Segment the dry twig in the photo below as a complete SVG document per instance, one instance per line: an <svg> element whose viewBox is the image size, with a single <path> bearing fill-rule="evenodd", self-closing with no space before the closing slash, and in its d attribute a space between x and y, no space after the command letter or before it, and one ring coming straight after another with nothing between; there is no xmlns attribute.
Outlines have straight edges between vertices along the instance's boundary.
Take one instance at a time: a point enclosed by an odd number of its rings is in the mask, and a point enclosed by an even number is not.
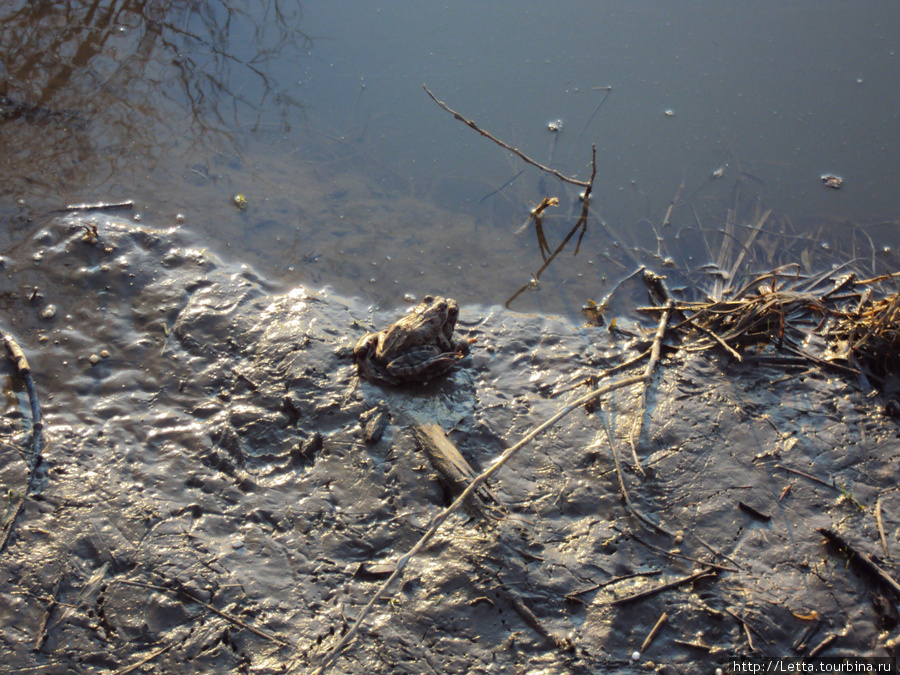
<svg viewBox="0 0 900 675"><path fill-rule="evenodd" d="M611 601L607 603L611 606L617 606L626 604L655 595L661 592L675 588L706 576L715 576L716 570L712 568L707 568L692 574L655 587L638 593Z"/></svg>

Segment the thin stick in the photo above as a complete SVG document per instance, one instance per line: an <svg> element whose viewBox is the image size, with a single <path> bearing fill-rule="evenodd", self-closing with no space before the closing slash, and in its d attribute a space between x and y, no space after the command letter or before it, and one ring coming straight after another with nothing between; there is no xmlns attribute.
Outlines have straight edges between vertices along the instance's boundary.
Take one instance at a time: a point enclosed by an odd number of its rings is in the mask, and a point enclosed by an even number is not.
<svg viewBox="0 0 900 675"><path fill-rule="evenodd" d="M726 607L722 607L722 611L733 617L736 620L744 627L745 631L749 631L757 635L763 643L767 642L764 636L740 615L730 610ZM752 646L752 642L750 642L751 648ZM749 634L748 636L748 642L749 640Z"/></svg>
<svg viewBox="0 0 900 675"><path fill-rule="evenodd" d="M113 675L127 675L133 672L145 664L153 660L170 649L173 645L169 644L151 653L147 656L139 661L124 668L116 671Z"/></svg>
<svg viewBox="0 0 900 675"><path fill-rule="evenodd" d="M585 589L573 592L567 595L566 598L573 601L577 596L582 595L631 578L649 576L655 576L660 574L662 570L650 570L652 571L639 572L618 576Z"/></svg>
<svg viewBox="0 0 900 675"><path fill-rule="evenodd" d="M660 617L643 642L640 648L641 653L645 652L661 628L664 623L668 618L668 614L664 612Z"/></svg>
<svg viewBox="0 0 900 675"><path fill-rule="evenodd" d="M871 575L884 586L891 590L897 598L900 598L900 584L879 566L866 554L855 548L841 536L826 528L817 528L817 531L824 536L831 542L836 545L846 553L852 562L857 562L859 566Z"/></svg>
<svg viewBox="0 0 900 675"><path fill-rule="evenodd" d="M13 492L13 496L9 499L17 499L16 504L3 527L2 535L0 535L0 554L4 550L17 519L23 510L25 502L25 498L17 492Z"/></svg>
<svg viewBox="0 0 900 675"><path fill-rule="evenodd" d="M647 526L656 531L670 537L674 536L660 525L658 525L642 514L639 510L635 508L630 499L625 483L612 433L605 417L601 414L601 418L609 444L615 467L621 496L626 506L626 510Z"/></svg>
<svg viewBox="0 0 900 675"><path fill-rule="evenodd" d="M600 101L583 127L578 137L580 139L587 127L599 111L601 107L612 91L612 86L601 86L599 87L592 87L592 91L605 91Z"/></svg>
<svg viewBox="0 0 900 675"><path fill-rule="evenodd" d="M648 549L666 557L672 557L696 563L719 571L740 572L738 569L705 561L689 556L671 551L666 550L644 541L632 533L621 530L615 524L612 528L630 537Z"/></svg>
<svg viewBox="0 0 900 675"><path fill-rule="evenodd" d="M837 634L830 634L820 642L817 646L810 650L808 657L811 658L817 657L820 654L828 647L837 639Z"/></svg>
<svg viewBox="0 0 900 675"><path fill-rule="evenodd" d="M573 384L568 385L559 390L553 392L552 395L554 397L580 387L584 385L603 378L616 372L626 369L642 360L651 354L651 349L648 349L629 360L600 372L583 378L579 377L578 381Z"/></svg>
<svg viewBox="0 0 900 675"><path fill-rule="evenodd" d="M748 647L750 652L756 651L755 647L754 647L751 634L747 623L742 621L741 624L745 633L748 643Z"/></svg>
<svg viewBox="0 0 900 675"><path fill-rule="evenodd" d="M645 412L650 379L660 357L662 341L671 315L674 307L674 301L670 298L666 303L665 308L660 319L657 330L651 350L650 359L645 368L644 373L645 380L638 412L634 421L629 439L635 464L642 475L646 475L637 453L637 445L643 425L643 418Z"/></svg>
<svg viewBox="0 0 900 675"><path fill-rule="evenodd" d="M543 625L533 612L517 595L511 593L507 595L507 600L524 621L528 625L539 635L548 642L552 644L562 651L571 651L572 645L570 641L565 638L561 638L549 632Z"/></svg>
<svg viewBox="0 0 900 675"><path fill-rule="evenodd" d="M375 605L386 593L395 580L401 576L408 562L420 552L449 516L460 508L473 493L504 465L523 447L562 418L589 402L609 392L644 381L645 376L636 376L618 381L600 389L595 390L566 406L545 422L524 436L520 441L503 452L493 465L473 480L453 503L433 518L428 529L411 549L397 561L396 569L377 591L361 612L349 630L335 647L327 654L318 668L314 671L314 675L321 675L340 655L357 634L363 622Z"/></svg>
<svg viewBox="0 0 900 675"><path fill-rule="evenodd" d="M495 143L499 145L508 151L516 155L526 162L549 174L553 175L561 181L576 185L587 189L591 186L590 182L580 180L568 177L551 168L545 166L532 159L517 149L502 141L478 127L476 123L464 117L460 114L454 111L441 101L423 84L423 88L430 98L443 109L468 126Z"/></svg>
<svg viewBox="0 0 900 675"><path fill-rule="evenodd" d="M172 588L125 580L118 580L118 583L155 590L163 592L171 592L180 593L188 598L192 601L198 603L206 609L234 624L255 634L263 638L273 642L283 647L291 647L290 644L267 632L257 628L247 623L235 616L224 611L220 610L199 598L192 592L187 589L181 582L176 579L170 579L176 586Z"/></svg>
<svg viewBox="0 0 900 675"><path fill-rule="evenodd" d="M711 568L707 568L690 575L635 594L614 600L608 603L611 607L630 603L682 585L709 575L715 575L715 570Z"/></svg>
<svg viewBox="0 0 900 675"><path fill-rule="evenodd" d="M68 205L63 208L50 212L55 213L79 211L114 210L130 209L134 207L134 203L131 199L126 201L105 203L106 202L76 204Z"/></svg>
<svg viewBox="0 0 900 675"><path fill-rule="evenodd" d="M27 389L32 415L32 449L28 457L28 494L37 494L40 490L36 480L36 469L42 459L43 437L43 426L40 407L34 382L26 356L21 348L10 334L4 333L2 337L12 360Z"/></svg>
<svg viewBox="0 0 900 675"><path fill-rule="evenodd" d="M714 555L722 558L730 562L740 569L744 568L735 560L729 556L717 550L709 544L703 539L699 535L693 534L697 541Z"/></svg>
<svg viewBox="0 0 900 675"><path fill-rule="evenodd" d="M664 227L669 226L671 222L671 217L675 207L685 186L684 178L681 183L672 199L662 222L660 226Z"/></svg>
<svg viewBox="0 0 900 675"><path fill-rule="evenodd" d="M880 495L876 501L875 512L875 516L880 538L881 544L884 551L885 557L890 557L883 524L882 513L882 506L881 497Z"/></svg>
<svg viewBox="0 0 900 675"><path fill-rule="evenodd" d="M776 463L775 468L779 468L786 471L806 478L820 484L833 489L837 489L834 485L830 484L823 480L804 472Z"/></svg>
<svg viewBox="0 0 900 675"><path fill-rule="evenodd" d="M596 173L596 146L592 146L592 170L590 180L585 190L582 201L582 214L571 230L552 254L546 257L540 269L532 275L532 279L517 291L506 301L505 305L508 309L511 303L520 295L527 290L534 287L542 274L559 254L563 251L573 236L580 230L582 237L586 229L590 202L590 194ZM578 238L579 245L582 238ZM576 255L578 248L578 243L576 247ZM540 221L534 221L539 225Z"/></svg>
<svg viewBox="0 0 900 675"><path fill-rule="evenodd" d="M47 637L47 628L54 610L58 604L58 597L60 588L65 575L65 570L61 570L59 574L54 586L50 599L38 632L38 636L32 649L35 653L40 651Z"/></svg>

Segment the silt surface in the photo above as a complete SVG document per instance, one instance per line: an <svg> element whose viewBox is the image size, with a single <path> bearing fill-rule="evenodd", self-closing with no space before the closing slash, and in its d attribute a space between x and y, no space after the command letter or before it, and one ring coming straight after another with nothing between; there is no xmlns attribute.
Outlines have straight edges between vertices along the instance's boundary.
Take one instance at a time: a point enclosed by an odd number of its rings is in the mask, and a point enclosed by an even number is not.
<svg viewBox="0 0 900 675"><path fill-rule="evenodd" d="M560 317L516 313L499 307L463 305L457 331L472 342L471 352L448 376L429 383L387 388L359 380L351 356L356 339L398 318L323 288L276 289L249 267L219 260L178 229L155 229L106 214L53 216L2 262L9 331L28 354L42 407L46 440L37 494L29 495L14 523L7 508L3 522L12 530L0 557L0 658L9 672L65 673L226 673L312 672L450 497L413 438L412 424L439 424L477 472L486 469L500 453L585 391L585 379L640 352L649 340ZM641 392L640 385L611 393L594 409L578 408L522 450L488 482L498 503L487 520L465 510L453 515L369 616L358 637L330 669L334 673L710 673L740 656L790 656L804 632L811 647L834 635L823 656L889 656L898 633L890 595L824 541L817 528L833 529L891 571L898 544L897 427L863 383L816 368L789 370L776 364L740 364L713 350L694 354L669 345L653 378L637 452L646 474L637 471L628 441ZM4 361L6 405L0 431L0 481L10 507L27 488L30 417L27 395L10 361ZM717 568L697 580L623 604L612 603L710 566ZM380 436L365 432L375 408L389 421ZM616 459L631 503L655 528L634 517L623 502ZM888 551L884 555L875 516L878 501ZM641 645L664 612L668 617L645 649Z"/></svg>

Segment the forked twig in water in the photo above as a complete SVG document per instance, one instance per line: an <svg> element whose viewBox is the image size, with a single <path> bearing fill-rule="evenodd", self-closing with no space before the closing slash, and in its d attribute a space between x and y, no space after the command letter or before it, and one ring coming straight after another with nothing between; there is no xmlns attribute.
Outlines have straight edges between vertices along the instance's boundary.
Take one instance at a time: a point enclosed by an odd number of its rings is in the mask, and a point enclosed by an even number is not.
<svg viewBox="0 0 900 675"><path fill-rule="evenodd" d="M28 473L27 488L24 495L17 495L18 500L15 506L10 509L11 512L0 533L0 553L4 549L18 517L22 512L26 500L29 496L40 493L40 487L37 480L37 468L40 464L42 459L43 437L43 424L41 420L41 413L34 382L31 372L31 368L23 351L11 335L5 332L2 336L5 344L18 373L25 383L29 398L32 416L32 443L30 451L27 455Z"/></svg>
<svg viewBox="0 0 900 675"><path fill-rule="evenodd" d="M423 84L423 88L430 98L443 109L451 114L457 119L487 138L537 168L556 177L562 181L585 188L589 190L593 182L583 181L566 176L551 168L547 167L532 159L517 149L491 135L490 133L480 128L477 124L451 109L443 102L436 98L434 94Z"/></svg>

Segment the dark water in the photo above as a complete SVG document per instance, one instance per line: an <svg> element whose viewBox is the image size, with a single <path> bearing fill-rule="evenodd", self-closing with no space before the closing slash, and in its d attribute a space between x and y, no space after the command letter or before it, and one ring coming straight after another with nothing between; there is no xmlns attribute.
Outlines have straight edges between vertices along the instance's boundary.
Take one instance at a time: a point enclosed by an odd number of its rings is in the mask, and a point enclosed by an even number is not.
<svg viewBox="0 0 900 675"><path fill-rule="evenodd" d="M876 226L859 240L879 250L896 245L900 138L900 7L894 2L703 3L581 2L550 8L541 2L437 5L269 2L125 2L13 2L0 3L0 96L1 245L9 250L37 228L48 210L73 202L135 200L135 213L154 226L180 225L196 234L197 242L287 284L333 285L344 292L396 306L403 295L436 291L488 304L505 301L536 274L543 261L533 231L515 235L532 205L551 194L562 200L544 223L549 248L556 248L577 220L577 190L529 168L438 108L421 90L424 83L449 105L534 158L572 177L588 178L591 143L598 145L598 170L589 225L540 279L539 290L522 294L513 307L565 311L603 293L604 282L631 270L635 261L697 263L714 256L727 219L755 224L762 207L774 209L765 226L859 254L848 224ZM681 229L702 230L709 242L680 241ZM823 186L824 173L844 180L840 191ZM660 227L677 193L671 228ZM232 203L238 193L248 201L244 210Z"/></svg>

